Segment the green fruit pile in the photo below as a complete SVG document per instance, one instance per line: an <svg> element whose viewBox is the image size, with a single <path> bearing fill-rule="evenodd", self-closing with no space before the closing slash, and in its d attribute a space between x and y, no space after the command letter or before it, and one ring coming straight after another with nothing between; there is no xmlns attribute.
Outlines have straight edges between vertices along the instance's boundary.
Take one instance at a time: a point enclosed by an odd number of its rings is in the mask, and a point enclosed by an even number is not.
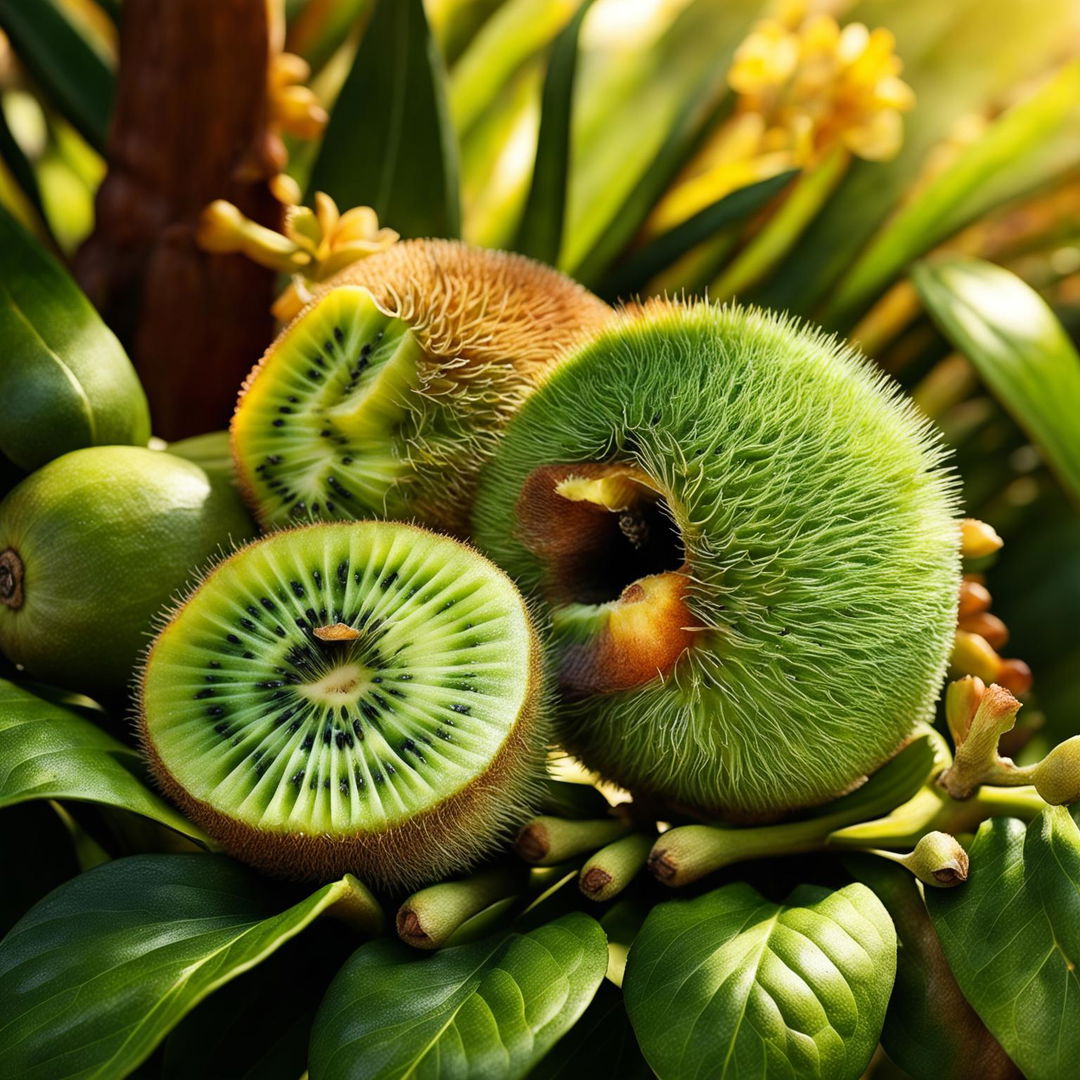
<svg viewBox="0 0 1080 1080"><path fill-rule="evenodd" d="M352 870L391 890L446 876L486 857L538 809L546 746L558 742L600 775L679 812L741 820L774 818L836 798L890 758L930 713L944 675L955 623L960 554L954 488L933 433L863 359L809 328L753 310L662 303L616 314L570 280L526 260L439 241L410 241L355 265L284 328L244 385L230 433L210 433L165 449L86 445L40 465L0 503L0 648L32 677L105 699L137 698L141 744L164 791L233 855L271 872L322 878ZM255 533L238 491L268 534L241 548ZM487 555L414 523L472 539Z"/></svg>

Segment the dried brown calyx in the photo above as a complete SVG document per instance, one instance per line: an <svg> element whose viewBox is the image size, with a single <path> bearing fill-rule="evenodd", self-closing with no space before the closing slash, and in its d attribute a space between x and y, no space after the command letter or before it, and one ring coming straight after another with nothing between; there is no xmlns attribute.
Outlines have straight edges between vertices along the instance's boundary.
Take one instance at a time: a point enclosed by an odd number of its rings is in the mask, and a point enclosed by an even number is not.
<svg viewBox="0 0 1080 1080"><path fill-rule="evenodd" d="M618 462L543 466L528 476L516 506L518 536L545 565L544 590L554 607L553 621L560 644L559 676L563 689L575 695L629 690L670 672L679 658L692 644L699 628L686 600L690 584L685 548L660 485L638 467Z"/></svg>

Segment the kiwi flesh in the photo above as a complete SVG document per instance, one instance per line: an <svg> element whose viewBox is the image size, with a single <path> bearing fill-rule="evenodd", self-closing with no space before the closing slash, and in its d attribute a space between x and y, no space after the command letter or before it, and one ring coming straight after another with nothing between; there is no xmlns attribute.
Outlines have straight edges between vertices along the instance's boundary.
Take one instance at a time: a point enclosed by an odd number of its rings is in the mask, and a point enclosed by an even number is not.
<svg viewBox="0 0 1080 1080"><path fill-rule="evenodd" d="M546 734L539 645L524 601L509 578L479 554L456 541L403 523L322 523L281 531L245 547L215 568L166 623L148 654L142 686L140 732L150 763L166 792L233 855L267 871L315 879L352 871L371 884L391 888L411 887L469 866L529 817L539 797Z"/></svg>
<svg viewBox="0 0 1080 1080"><path fill-rule="evenodd" d="M401 243L348 267L321 289L314 301L285 328L246 381L230 429L240 484L263 527L274 528L315 520L349 520L371 517L415 520L451 533L464 534L477 473L489 455L507 418L568 346L612 316L608 306L560 273L520 256L478 249L453 241L418 240Z"/></svg>
<svg viewBox="0 0 1080 1080"><path fill-rule="evenodd" d="M556 719L558 736L586 765L627 788L711 816L760 821L825 801L852 787L897 750L920 720L930 719L955 630L959 561L955 484L937 436L870 363L812 328L776 315L741 308L659 303L628 314L574 353L535 391L509 425L481 480L474 509L474 537L480 548L550 606L561 701Z"/></svg>

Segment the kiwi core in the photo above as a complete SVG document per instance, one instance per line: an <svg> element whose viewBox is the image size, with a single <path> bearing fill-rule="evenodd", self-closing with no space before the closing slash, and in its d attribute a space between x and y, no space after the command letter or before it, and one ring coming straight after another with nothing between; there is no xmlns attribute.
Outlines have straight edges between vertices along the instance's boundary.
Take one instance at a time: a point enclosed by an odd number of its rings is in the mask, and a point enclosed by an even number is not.
<svg viewBox="0 0 1080 1080"><path fill-rule="evenodd" d="M24 597L23 590L23 583L24 571L22 560L14 549L9 548L0 553L0 603L16 611L22 606Z"/></svg>
<svg viewBox="0 0 1080 1080"><path fill-rule="evenodd" d="M554 607L553 624L560 646L560 682L567 692L585 694L629 689L667 674L685 651L693 645L697 627L686 601L689 583L685 546L660 485L637 466L615 462L541 466L527 477L515 510L520 538L545 566L545 588Z"/></svg>

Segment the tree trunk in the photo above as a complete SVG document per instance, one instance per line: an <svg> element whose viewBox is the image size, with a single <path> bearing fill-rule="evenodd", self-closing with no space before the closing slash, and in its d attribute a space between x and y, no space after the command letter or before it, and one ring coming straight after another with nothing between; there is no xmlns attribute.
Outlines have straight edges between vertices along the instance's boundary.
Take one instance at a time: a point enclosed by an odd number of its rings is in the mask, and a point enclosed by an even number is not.
<svg viewBox="0 0 1080 1080"><path fill-rule="evenodd" d="M96 228L76 256L75 269L82 286L127 347L148 393L156 434L171 440L226 425L243 377L260 356L272 334L273 273L237 255L209 255L196 248L194 237L199 212L214 198L228 199L254 220L278 229L282 212L266 183L283 165L284 148L268 126L268 65L276 43L267 0L124 0L116 106L107 148L108 172L96 199Z"/></svg>

